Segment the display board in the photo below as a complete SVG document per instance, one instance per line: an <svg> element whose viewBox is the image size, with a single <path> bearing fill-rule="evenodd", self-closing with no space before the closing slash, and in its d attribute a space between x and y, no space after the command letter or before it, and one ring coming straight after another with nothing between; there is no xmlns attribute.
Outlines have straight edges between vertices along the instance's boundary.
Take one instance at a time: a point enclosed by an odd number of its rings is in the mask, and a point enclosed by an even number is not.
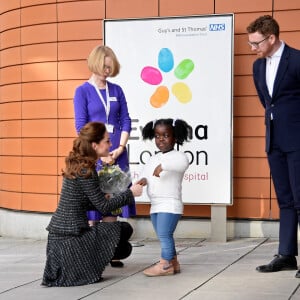
<svg viewBox="0 0 300 300"><path fill-rule="evenodd" d="M188 122L192 129L192 134L189 142L177 149L186 153L190 161L190 165L184 176L183 185L183 202L194 204L232 204L232 110L233 88L233 39L234 17L232 13L222 15L206 15L182 17L104 20L104 43L115 51L121 65L121 71L117 77L108 79L122 87L126 96L130 115L132 119L132 131L127 147L133 181L137 180L145 162L157 151L154 141L142 141L141 130L146 123L152 120L162 118L179 118ZM148 202L146 193L141 197L136 198L136 202Z"/></svg>

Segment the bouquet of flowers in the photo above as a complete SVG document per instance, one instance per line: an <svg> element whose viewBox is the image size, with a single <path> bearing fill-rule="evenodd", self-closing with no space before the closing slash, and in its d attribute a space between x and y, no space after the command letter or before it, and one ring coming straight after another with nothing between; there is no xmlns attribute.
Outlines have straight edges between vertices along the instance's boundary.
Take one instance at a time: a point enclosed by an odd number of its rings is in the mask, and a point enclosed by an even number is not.
<svg viewBox="0 0 300 300"><path fill-rule="evenodd" d="M103 192L111 195L120 193L126 190L131 182L131 177L129 172L125 172L121 170L121 168L117 165L105 165L99 172L98 170L99 183L100 187ZM117 210L112 212L113 215L118 215L122 212L121 208L117 209Z"/></svg>

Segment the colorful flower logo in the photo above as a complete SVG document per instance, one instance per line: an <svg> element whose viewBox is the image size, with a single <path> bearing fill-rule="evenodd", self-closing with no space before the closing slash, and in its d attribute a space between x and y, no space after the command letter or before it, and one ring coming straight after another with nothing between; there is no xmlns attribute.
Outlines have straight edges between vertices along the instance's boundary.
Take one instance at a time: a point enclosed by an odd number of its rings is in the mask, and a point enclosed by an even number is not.
<svg viewBox="0 0 300 300"><path fill-rule="evenodd" d="M159 51L158 58L158 68L151 66L146 66L142 69L141 74L141 79L145 82L151 85L158 85L162 82L163 78L162 72L167 73L173 70L174 66L174 58L173 54L171 50L167 48L163 48ZM191 101L192 97L192 93L188 85L183 82L177 82L173 84L171 89L172 93L175 97L180 103L185 104ZM168 102L169 98L169 88L163 85L159 85L150 98L150 104L155 108L159 108L163 106ZM186 79L190 75L194 69L194 62L190 59L187 58L182 60L177 66L174 71L174 75L177 79L182 80Z"/></svg>

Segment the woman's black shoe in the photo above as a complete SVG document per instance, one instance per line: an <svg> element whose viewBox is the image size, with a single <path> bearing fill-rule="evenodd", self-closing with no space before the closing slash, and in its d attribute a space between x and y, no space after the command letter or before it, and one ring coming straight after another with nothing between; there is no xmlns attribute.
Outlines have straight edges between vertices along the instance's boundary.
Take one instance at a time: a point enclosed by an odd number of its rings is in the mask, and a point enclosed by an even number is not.
<svg viewBox="0 0 300 300"><path fill-rule="evenodd" d="M110 261L110 263L111 267L120 268L124 267L124 264L120 261Z"/></svg>

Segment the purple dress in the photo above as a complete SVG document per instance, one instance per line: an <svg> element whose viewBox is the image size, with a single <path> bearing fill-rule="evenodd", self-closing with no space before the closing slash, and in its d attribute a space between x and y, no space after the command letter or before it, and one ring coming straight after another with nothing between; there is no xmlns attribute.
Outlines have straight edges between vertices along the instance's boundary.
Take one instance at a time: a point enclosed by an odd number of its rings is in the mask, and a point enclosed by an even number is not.
<svg viewBox="0 0 300 300"><path fill-rule="evenodd" d="M96 121L106 123L106 110L93 85L86 81L85 83L78 87L75 92L74 100L75 122L76 131L79 132L82 127L89 122ZM107 85L110 101L110 109L108 119L108 123L114 126L114 132L110 134L112 146L109 151L111 151L119 147L121 132L124 131L130 133L131 129L131 119L129 115L126 99L123 90L119 85L107 81ZM124 171L128 171L129 167L128 154L126 148L121 155L117 158L116 163ZM119 215L126 218L136 215L135 204L122 207L122 213ZM89 211L88 216L89 220L98 220L102 218L100 211ZM107 102L105 90L100 90L103 99ZM97 170L102 169L101 160L99 160Z"/></svg>

